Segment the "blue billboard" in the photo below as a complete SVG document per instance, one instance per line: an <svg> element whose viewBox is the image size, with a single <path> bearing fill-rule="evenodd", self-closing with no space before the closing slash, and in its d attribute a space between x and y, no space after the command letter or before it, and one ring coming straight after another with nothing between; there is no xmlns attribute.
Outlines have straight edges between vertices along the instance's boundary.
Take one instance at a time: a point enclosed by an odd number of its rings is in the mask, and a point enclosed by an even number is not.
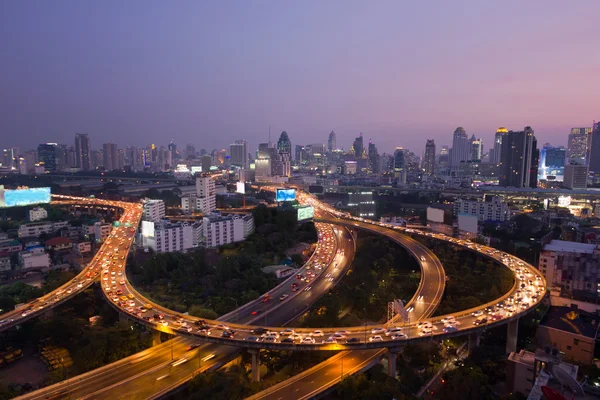
<svg viewBox="0 0 600 400"><path fill-rule="evenodd" d="M0 208L4 208L20 206L25 206L43 203L50 203L51 197L50 187L36 188L25 188L13 190L5 189L3 185L0 185Z"/></svg>
<svg viewBox="0 0 600 400"><path fill-rule="evenodd" d="M276 189L276 202L294 201L296 198L296 190L294 189L287 189L280 188Z"/></svg>

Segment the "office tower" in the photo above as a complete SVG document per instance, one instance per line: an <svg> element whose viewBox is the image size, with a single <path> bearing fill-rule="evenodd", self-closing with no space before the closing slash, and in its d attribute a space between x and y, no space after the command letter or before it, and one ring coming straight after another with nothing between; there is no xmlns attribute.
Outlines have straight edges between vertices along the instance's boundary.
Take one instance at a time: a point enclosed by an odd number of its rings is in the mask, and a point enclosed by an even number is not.
<svg viewBox="0 0 600 400"><path fill-rule="evenodd" d="M24 154L24 163L27 169L27 173L30 173L35 171L35 166L38 162L38 152L34 150L26 150Z"/></svg>
<svg viewBox="0 0 600 400"><path fill-rule="evenodd" d="M363 137L361 132L359 136L355 139L351 148L350 153L354 155L355 159L363 158L362 157L364 148L363 141Z"/></svg>
<svg viewBox="0 0 600 400"><path fill-rule="evenodd" d="M68 146L67 149L66 160L67 158L67 164L68 168L77 168L77 159L76 155L75 148L74 146Z"/></svg>
<svg viewBox="0 0 600 400"><path fill-rule="evenodd" d="M193 144L187 144L185 148L185 150L184 155L185 159L191 159L195 158L196 154L195 147ZM202 154L202 155L206 154L206 150L202 149L204 150L204 154Z"/></svg>
<svg viewBox="0 0 600 400"><path fill-rule="evenodd" d="M3 149L2 158L2 164L4 167L15 168L17 167L19 163L18 161L20 153L19 148L15 147L9 147L11 148L7 148Z"/></svg>
<svg viewBox="0 0 600 400"><path fill-rule="evenodd" d="M295 148L295 161L297 165L301 165L306 163L308 160L308 156L305 147L301 145L296 145Z"/></svg>
<svg viewBox="0 0 600 400"><path fill-rule="evenodd" d="M173 140L172 140L170 144L168 146L168 150L171 154L171 161L172 159L174 164L174 160L178 159L177 148L177 147Z"/></svg>
<svg viewBox="0 0 600 400"><path fill-rule="evenodd" d="M537 181L537 163L538 157L537 143L532 128L528 126L522 131L510 131L504 134L502 140L502 144L500 170L500 186L527 187L536 187ZM536 177L532 177L535 172Z"/></svg>
<svg viewBox="0 0 600 400"><path fill-rule="evenodd" d="M376 173L376 174L380 172L379 166L379 154L377 149L375 145L369 139L368 151L369 169L372 173Z"/></svg>
<svg viewBox="0 0 600 400"><path fill-rule="evenodd" d="M483 149L483 144L481 138L476 138L473 134L470 140L471 152L471 156L470 160L473 161L480 161L482 157Z"/></svg>
<svg viewBox="0 0 600 400"><path fill-rule="evenodd" d="M92 169L96 169L98 167L103 165L103 160L104 162L103 155L103 149L99 149L101 150L92 150L91 153L91 164Z"/></svg>
<svg viewBox="0 0 600 400"><path fill-rule="evenodd" d="M65 171L69 167L67 158L68 150L68 146L64 144L59 144L55 147L56 161L56 167L58 171Z"/></svg>
<svg viewBox="0 0 600 400"><path fill-rule="evenodd" d="M440 151L438 160L438 164L441 168L445 168L449 167L450 157L450 155L449 146L445 145L443 145Z"/></svg>
<svg viewBox="0 0 600 400"><path fill-rule="evenodd" d="M464 128L458 127L454 132L453 136L453 140L452 147L450 150L450 167L453 169L458 169L460 163L471 160L472 151L471 150L471 143Z"/></svg>
<svg viewBox="0 0 600 400"><path fill-rule="evenodd" d="M283 169L281 176L291 176L291 155L292 145L290 140L286 131L283 131L281 134L279 139L277 143L277 149L279 154Z"/></svg>
<svg viewBox="0 0 600 400"><path fill-rule="evenodd" d="M494 145L492 149L490 149L490 163L494 165L498 165L500 163L501 159L502 139L503 135L509 131L504 127L500 127L495 134L494 141Z"/></svg>
<svg viewBox="0 0 600 400"><path fill-rule="evenodd" d="M211 168L212 164L212 157L208 155L204 155L202 156L201 157L201 162L202 172L209 172Z"/></svg>
<svg viewBox="0 0 600 400"><path fill-rule="evenodd" d="M407 172L406 167L406 154L405 150L401 147L397 147L394 154L393 159L393 164L394 178L398 180L398 183L402 184L406 184L406 176Z"/></svg>
<svg viewBox="0 0 600 400"><path fill-rule="evenodd" d="M103 146L103 165L106 171L110 171L118 169L118 148L116 144L112 143L104 143Z"/></svg>
<svg viewBox="0 0 600 400"><path fill-rule="evenodd" d="M203 148L200 151L199 155L201 156L206 155L208 154L207 150Z"/></svg>
<svg viewBox="0 0 600 400"><path fill-rule="evenodd" d="M588 168L586 165L574 163L570 163L572 164L565 165L564 172L564 186L570 189L587 189Z"/></svg>
<svg viewBox="0 0 600 400"><path fill-rule="evenodd" d="M594 122L591 137L588 154L589 166L589 170L597 174L600 174L600 122Z"/></svg>
<svg viewBox="0 0 600 400"><path fill-rule="evenodd" d="M540 151L540 155L538 175L538 180L544 180L560 182L563 182L566 154L566 149L563 147L554 147L547 143L543 147Z"/></svg>
<svg viewBox="0 0 600 400"><path fill-rule="evenodd" d="M90 139L87 134L82 134L76 133L75 138L76 167L84 171L88 171L92 170L92 166L91 145Z"/></svg>
<svg viewBox="0 0 600 400"><path fill-rule="evenodd" d="M40 144L38 147L38 158L39 162L44 164L44 169L47 171L54 172L57 170L56 153L56 143L48 143L46 144Z"/></svg>
<svg viewBox="0 0 600 400"><path fill-rule="evenodd" d="M425 151L423 161L423 170L425 174L433 174L435 171L435 166L436 148L435 143L433 139L427 139L426 144Z"/></svg>
<svg viewBox="0 0 600 400"><path fill-rule="evenodd" d="M212 151L213 165L216 165L221 166L225 163L226 157L226 150L224 149L218 150L216 149Z"/></svg>
<svg viewBox="0 0 600 400"><path fill-rule="evenodd" d="M328 140L328 146L327 148L329 153L336 149L336 135L334 131L332 130L329 135Z"/></svg>
<svg viewBox="0 0 600 400"><path fill-rule="evenodd" d="M232 144L230 146L230 161L231 165L240 168L248 168L249 165L248 160L248 151L247 142L244 140L237 140Z"/></svg>
<svg viewBox="0 0 600 400"><path fill-rule="evenodd" d="M570 133L568 137L568 141L567 156L570 163L574 163L583 165L587 165L589 135L592 131L592 128L572 128Z"/></svg>
<svg viewBox="0 0 600 400"><path fill-rule="evenodd" d="M374 219L376 212L376 207L372 192L362 191L357 192L353 192L348 194L349 198L348 203L348 207L351 213L351 214L364 218Z"/></svg>
<svg viewBox="0 0 600 400"><path fill-rule="evenodd" d="M531 146L531 161L527 164L530 168L529 173L529 187L533 188L537 188L538 179L539 165L540 151L537 145L537 141L536 137L532 133Z"/></svg>

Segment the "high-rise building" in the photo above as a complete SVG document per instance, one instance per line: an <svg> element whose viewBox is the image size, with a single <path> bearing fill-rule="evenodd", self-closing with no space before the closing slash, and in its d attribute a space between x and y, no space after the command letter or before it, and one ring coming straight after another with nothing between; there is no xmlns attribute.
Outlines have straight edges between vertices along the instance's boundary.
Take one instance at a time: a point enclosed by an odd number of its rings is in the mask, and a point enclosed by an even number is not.
<svg viewBox="0 0 600 400"><path fill-rule="evenodd" d="M82 134L76 133L75 138L76 167L84 171L88 171L92 170L92 166L91 145L90 139L87 134Z"/></svg>
<svg viewBox="0 0 600 400"><path fill-rule="evenodd" d="M355 159L363 158L362 157L364 148L363 137L362 133L360 133L359 137L355 138L350 153L354 155Z"/></svg>
<svg viewBox="0 0 600 400"><path fill-rule="evenodd" d="M327 149L329 153L334 152L332 151L336 149L336 135L334 131L332 130L329 135L328 140L328 144Z"/></svg>
<svg viewBox="0 0 600 400"><path fill-rule="evenodd" d="M177 147L173 140L172 140L170 144L168 146L168 150L171 154L171 161L172 159L174 164L174 160L178 159Z"/></svg>
<svg viewBox="0 0 600 400"><path fill-rule="evenodd" d="M482 157L483 149L483 143L481 139L476 137L473 134L470 140L471 152L471 161L480 161Z"/></svg>
<svg viewBox="0 0 600 400"><path fill-rule="evenodd" d="M454 132L453 136L453 140L452 147L450 150L450 167L457 170L461 162L471 161L472 154L471 143L464 128L458 127Z"/></svg>
<svg viewBox="0 0 600 400"><path fill-rule="evenodd" d="M522 131L510 131L504 134L502 140L502 144L500 170L500 186L527 187L537 187L537 173L539 154L537 147L537 141L535 138L533 129L528 126Z"/></svg>
<svg viewBox="0 0 600 400"><path fill-rule="evenodd" d="M406 184L407 175L406 154L405 150L401 147L397 147L394 154L393 159L393 164L394 178L398 180L398 183L402 184Z"/></svg>
<svg viewBox="0 0 600 400"><path fill-rule="evenodd" d="M494 165L499 165L501 160L502 139L503 135L509 131L504 127L500 127L495 134L494 141L494 145L492 149L490 149L490 163Z"/></svg>
<svg viewBox="0 0 600 400"><path fill-rule="evenodd" d="M56 150L57 144L53 143L49 143L45 144L40 144L38 147L38 161L44 164L44 169L47 171L53 172L57 171L57 161Z"/></svg>
<svg viewBox="0 0 600 400"><path fill-rule="evenodd" d="M142 219L145 221L157 222L165 217L165 205L163 200L157 199L144 199L143 202L143 212Z"/></svg>
<svg viewBox="0 0 600 400"><path fill-rule="evenodd" d="M219 150L215 149L212 153L213 161L213 165L220 166L221 166L225 163L226 157L226 150L224 149Z"/></svg>
<svg viewBox="0 0 600 400"><path fill-rule="evenodd" d="M372 192L359 191L355 192L349 193L349 197L348 206L351 213L356 216L364 218L375 219L376 211L376 207Z"/></svg>
<svg viewBox="0 0 600 400"><path fill-rule="evenodd" d="M589 170L597 174L600 174L600 122L594 122L590 141L588 154L589 166Z"/></svg>
<svg viewBox="0 0 600 400"><path fill-rule="evenodd" d="M539 167L538 174L538 180L544 180L560 182L563 182L566 154L566 149L563 147L554 147L547 143L546 143L540 151Z"/></svg>
<svg viewBox="0 0 600 400"><path fill-rule="evenodd" d="M564 170L564 186L570 189L587 189L588 168L586 165L574 163L565 165Z"/></svg>
<svg viewBox="0 0 600 400"><path fill-rule="evenodd" d="M283 131L281 134L279 139L277 143L277 149L280 156L280 160L282 164L283 170L281 176L291 176L291 157L292 145L288 135L286 131Z"/></svg>
<svg viewBox="0 0 600 400"><path fill-rule="evenodd" d="M248 156L248 146L246 140L237 140L232 144L230 146L230 161L231 165L244 169L249 167Z"/></svg>
<svg viewBox="0 0 600 400"><path fill-rule="evenodd" d="M19 157L20 153L19 148L15 147L9 147L11 148L7 148L3 149L2 158L1 163L2 161L2 166L12 168L16 168L18 163L17 161Z"/></svg>
<svg viewBox="0 0 600 400"><path fill-rule="evenodd" d="M567 156L570 163L574 163L578 164L587 165L588 149L590 138L590 133L592 132L592 128L572 128L570 133L568 137L568 152Z"/></svg>
<svg viewBox="0 0 600 400"><path fill-rule="evenodd" d="M435 143L433 139L427 139L426 144L425 151L423 161L423 170L425 174L432 174L435 172L435 168L436 148Z"/></svg>
<svg viewBox="0 0 600 400"><path fill-rule="evenodd" d="M118 155L118 146L113 143L104 143L103 146L103 165L106 171L111 171L119 168Z"/></svg>
<svg viewBox="0 0 600 400"><path fill-rule="evenodd" d="M438 164L441 168L445 168L449 167L450 159L450 155L449 146L445 145L443 145L440 151L438 160Z"/></svg>
<svg viewBox="0 0 600 400"><path fill-rule="evenodd" d="M376 146L369 139L368 149L369 169L371 172L376 174L380 172L379 166L379 154Z"/></svg>

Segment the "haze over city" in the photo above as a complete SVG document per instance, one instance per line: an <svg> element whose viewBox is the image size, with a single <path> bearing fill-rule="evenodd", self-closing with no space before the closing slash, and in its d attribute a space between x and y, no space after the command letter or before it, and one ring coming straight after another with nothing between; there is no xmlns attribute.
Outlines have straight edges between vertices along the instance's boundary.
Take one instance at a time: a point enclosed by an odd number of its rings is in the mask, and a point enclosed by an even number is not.
<svg viewBox="0 0 600 400"><path fill-rule="evenodd" d="M598 35L593 19L600 12L600 3L594 0L573 2L447 2L421 3L348 1L287 3L265 2L180 2L177 7L162 2L3 2L0 6L0 46L3 54L0 105L0 127L5 146L35 147L44 142L72 143L75 132L89 133L95 146L111 141L122 146L174 142L221 149L240 138L248 139L251 150L267 139L269 126L275 138L286 129L293 143L325 142L328 132L336 130L339 146L348 150L359 131L376 143L381 152L391 152L397 145L422 153L425 138L433 138L438 145L451 144L453 131L458 125L490 144L498 126L519 130L532 125L540 142L564 146L571 127L591 125L598 116L600 53L596 51Z"/></svg>

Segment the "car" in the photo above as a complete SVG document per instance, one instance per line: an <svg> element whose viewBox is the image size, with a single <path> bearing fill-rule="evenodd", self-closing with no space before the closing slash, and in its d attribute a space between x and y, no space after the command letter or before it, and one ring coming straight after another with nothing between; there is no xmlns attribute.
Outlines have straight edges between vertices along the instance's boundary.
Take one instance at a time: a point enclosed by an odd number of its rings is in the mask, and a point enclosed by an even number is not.
<svg viewBox="0 0 600 400"><path fill-rule="evenodd" d="M156 314L155 314L152 316L156 319L163 320L164 318L164 314L160 313L160 314L158 313Z"/></svg>
<svg viewBox="0 0 600 400"><path fill-rule="evenodd" d="M197 332L202 335L208 336L211 335L211 331L210 328L201 328L203 329L198 329L198 331Z"/></svg>
<svg viewBox="0 0 600 400"><path fill-rule="evenodd" d="M381 335L373 335L375 336L371 336L369 339L370 342L379 342L383 341L383 339Z"/></svg>
<svg viewBox="0 0 600 400"><path fill-rule="evenodd" d="M233 338L233 334L229 331L223 331L221 337L224 338Z"/></svg>
<svg viewBox="0 0 600 400"><path fill-rule="evenodd" d="M479 317L483 315L485 313L481 310L478 310L474 312L473 311L472 316L477 317Z"/></svg>
<svg viewBox="0 0 600 400"><path fill-rule="evenodd" d="M281 343L292 344L294 343L294 341L291 337L287 337L289 338L286 338L282 340L281 339Z"/></svg>
<svg viewBox="0 0 600 400"><path fill-rule="evenodd" d="M300 342L303 344L313 344L315 343L315 339L311 337L306 337Z"/></svg>
<svg viewBox="0 0 600 400"><path fill-rule="evenodd" d="M189 351L199 347L200 345L200 343L195 343L187 347L187 351Z"/></svg>
<svg viewBox="0 0 600 400"><path fill-rule="evenodd" d="M273 337L277 339L280 337L279 333L272 331L270 331L263 335L266 337Z"/></svg>
<svg viewBox="0 0 600 400"><path fill-rule="evenodd" d="M264 328L260 327L252 330L253 335L254 334L261 335L267 332L268 331Z"/></svg>
<svg viewBox="0 0 600 400"><path fill-rule="evenodd" d="M454 332L458 330L459 329L454 326L447 326L443 329L444 333L449 333Z"/></svg>
<svg viewBox="0 0 600 400"><path fill-rule="evenodd" d="M360 343L360 339L358 338L350 338L346 340L346 344L356 344Z"/></svg>
<svg viewBox="0 0 600 400"><path fill-rule="evenodd" d="M258 338L255 336L249 336L243 339L246 341L258 341Z"/></svg>
<svg viewBox="0 0 600 400"><path fill-rule="evenodd" d="M288 328L281 331L281 335L289 335L294 334L294 330L289 328Z"/></svg>
<svg viewBox="0 0 600 400"><path fill-rule="evenodd" d="M487 318L485 317L478 317L473 323L473 325L477 325L475 326L481 325L487 323Z"/></svg>
<svg viewBox="0 0 600 400"><path fill-rule="evenodd" d="M374 334L379 334L385 332L385 329L381 327L376 327L372 329L371 328L371 333Z"/></svg>
<svg viewBox="0 0 600 400"><path fill-rule="evenodd" d="M323 337L324 335L323 331L321 330L316 330L309 334L313 337Z"/></svg>
<svg viewBox="0 0 600 400"><path fill-rule="evenodd" d="M331 337L337 340L346 339L346 335L338 333L336 333L331 336Z"/></svg>
<svg viewBox="0 0 600 400"><path fill-rule="evenodd" d="M163 326L167 326L168 325L168 321L163 320L162 322L161 320L161 325Z"/></svg>
<svg viewBox="0 0 600 400"><path fill-rule="evenodd" d="M385 335L388 336L389 336L400 333L402 332L402 328L398 327L390 327L392 328L388 328L385 332Z"/></svg>
<svg viewBox="0 0 600 400"><path fill-rule="evenodd" d="M441 322L445 324L452 321L455 321L455 317L453 316L448 316L443 318L442 317Z"/></svg>
<svg viewBox="0 0 600 400"><path fill-rule="evenodd" d="M254 315L259 315L262 311L263 310L255 310L251 312L251 315L256 316Z"/></svg>
<svg viewBox="0 0 600 400"><path fill-rule="evenodd" d="M407 337L408 336L403 333L397 333L392 335L389 337L393 340L399 340L403 339Z"/></svg>
<svg viewBox="0 0 600 400"><path fill-rule="evenodd" d="M425 262L426 260L424 256L421 256L420 258L422 262Z"/></svg>
<svg viewBox="0 0 600 400"><path fill-rule="evenodd" d="M277 338L273 336L268 336L263 339L263 342L267 342L276 343L278 342L278 338Z"/></svg>
<svg viewBox="0 0 600 400"><path fill-rule="evenodd" d="M420 336L431 335L433 332L434 331L430 328L423 328L419 333Z"/></svg>
<svg viewBox="0 0 600 400"><path fill-rule="evenodd" d="M330 337L322 341L323 344L336 344L337 342L337 341L334 337Z"/></svg>
<svg viewBox="0 0 600 400"><path fill-rule="evenodd" d="M206 321L203 319L198 319L200 320L196 320L195 319L194 324L198 326L202 326L206 325Z"/></svg>
<svg viewBox="0 0 600 400"><path fill-rule="evenodd" d="M497 314L493 314L491 317L491 320L494 321L498 321L498 320L502 319L502 315L498 313Z"/></svg>
<svg viewBox="0 0 600 400"><path fill-rule="evenodd" d="M215 327L218 329L225 330L230 330L230 329L227 325L223 324L219 324Z"/></svg>
<svg viewBox="0 0 600 400"><path fill-rule="evenodd" d="M279 301L281 301L285 300L288 296L288 294L284 294L279 297Z"/></svg>

